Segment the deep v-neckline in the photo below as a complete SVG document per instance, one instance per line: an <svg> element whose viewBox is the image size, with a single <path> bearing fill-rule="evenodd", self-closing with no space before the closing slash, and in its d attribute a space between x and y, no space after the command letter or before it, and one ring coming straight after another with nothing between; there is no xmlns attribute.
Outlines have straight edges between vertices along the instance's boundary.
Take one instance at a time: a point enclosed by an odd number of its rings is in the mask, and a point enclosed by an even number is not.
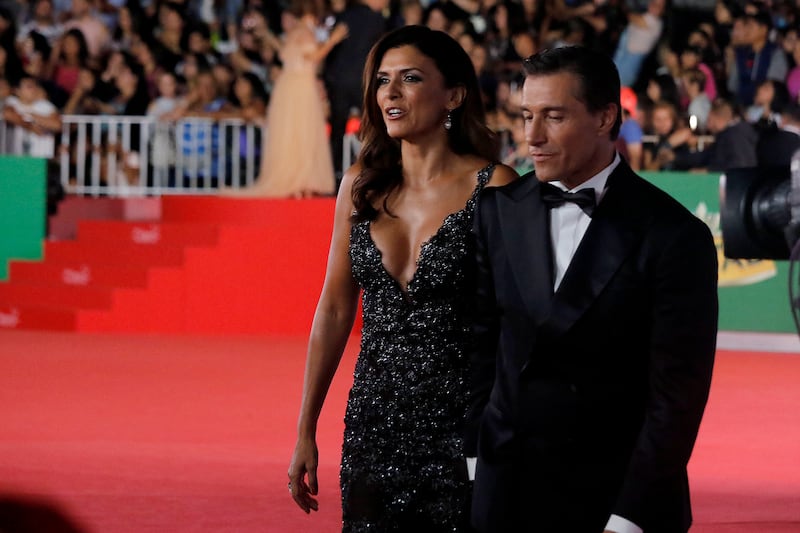
<svg viewBox="0 0 800 533"><path fill-rule="evenodd" d="M381 271L392 283L406 299L408 299L413 285L418 276L422 259L426 251L430 245L443 231L451 220L466 211L483 184L482 174L489 171L495 164L491 163L476 172L477 182L472 192L462 208L454 212L447 214L434 233L421 242L414 265L414 269L410 278L405 283L405 289L403 283L390 273L384 262L384 254L377 245L372 235L371 226L371 221L366 221L366 233L368 241L378 255L378 261Z"/></svg>

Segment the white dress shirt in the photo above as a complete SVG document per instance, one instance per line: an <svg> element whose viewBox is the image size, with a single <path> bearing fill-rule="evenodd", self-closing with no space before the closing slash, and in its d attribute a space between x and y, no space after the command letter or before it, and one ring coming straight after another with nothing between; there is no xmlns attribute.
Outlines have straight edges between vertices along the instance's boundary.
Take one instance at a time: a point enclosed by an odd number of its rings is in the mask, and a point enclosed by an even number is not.
<svg viewBox="0 0 800 533"><path fill-rule="evenodd" d="M560 206L550 210L550 227L554 256L554 289L558 288L563 278L569 264L592 219L577 204L566 202ZM568 189L560 182L554 180L551 184L569 192L590 188L594 189L597 205L601 201L605 193L607 179L620 162L620 157L617 153L612 163L594 176L574 189Z"/></svg>

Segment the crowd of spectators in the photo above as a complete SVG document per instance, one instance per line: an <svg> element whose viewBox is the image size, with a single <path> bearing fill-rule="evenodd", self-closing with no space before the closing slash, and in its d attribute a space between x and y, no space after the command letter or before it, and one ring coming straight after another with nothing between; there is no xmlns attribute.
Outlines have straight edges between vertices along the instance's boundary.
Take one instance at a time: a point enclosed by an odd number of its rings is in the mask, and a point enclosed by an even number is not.
<svg viewBox="0 0 800 533"><path fill-rule="evenodd" d="M735 164L758 165L759 142L778 131L796 132L795 123L782 117L796 117L800 84L800 20L796 3L785 0L318 0L322 23L317 30L322 41L352 3L367 5L382 16L386 31L404 24L421 24L450 33L471 56L482 87L491 126L505 138L503 158L522 172L531 168L524 154L518 103L523 59L541 48L580 44L600 48L615 59L626 93L623 102L625 122L618 145L634 168L647 170L690 169L722 170L734 161L721 154L736 153ZM0 2L0 100L5 105L4 120L31 131L39 155L53 147L40 139L44 133L58 131L60 114L148 115L171 121L187 116L236 117L261 126L273 83L282 70L275 42L252 28L266 24L272 37L280 39L286 28L290 0L4 0ZM320 98L330 105L325 82L329 63L320 67ZM706 154L709 135L716 144L733 142ZM350 28L349 39L359 39L359 28ZM357 104L349 112L358 114Z"/></svg>

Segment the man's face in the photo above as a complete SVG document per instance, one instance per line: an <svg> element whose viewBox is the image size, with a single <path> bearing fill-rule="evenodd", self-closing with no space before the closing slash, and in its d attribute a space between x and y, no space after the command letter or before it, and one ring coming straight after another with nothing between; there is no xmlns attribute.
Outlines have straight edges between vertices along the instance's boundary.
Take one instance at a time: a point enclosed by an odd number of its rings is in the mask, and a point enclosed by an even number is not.
<svg viewBox="0 0 800 533"><path fill-rule="evenodd" d="M590 112L579 98L580 80L572 73L562 72L553 74L530 76L526 78L522 91L521 108L525 123L525 137L535 168L537 178L541 181L559 180L569 188L573 188L592 177L611 162L607 157L613 146L609 133L616 118L616 108L612 105L600 112Z"/></svg>

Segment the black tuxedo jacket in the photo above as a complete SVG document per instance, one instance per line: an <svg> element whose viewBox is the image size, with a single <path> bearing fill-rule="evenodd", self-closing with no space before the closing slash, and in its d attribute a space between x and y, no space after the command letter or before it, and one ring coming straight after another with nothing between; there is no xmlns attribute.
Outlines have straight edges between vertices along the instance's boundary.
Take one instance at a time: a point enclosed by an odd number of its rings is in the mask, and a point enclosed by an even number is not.
<svg viewBox="0 0 800 533"><path fill-rule="evenodd" d="M646 533L686 531L691 523L687 466L709 392L717 332L717 254L708 226L664 192L640 178L622 161L610 176L607 189L557 291L553 292L553 260L548 211L541 201L539 183L532 173L504 187L485 189L475 213L475 232L477 256L475 346L472 356L473 390L466 443L467 456L479 456L473 502L473 523L482 532L533 531L601 532L611 514L617 514L641 526Z"/></svg>

